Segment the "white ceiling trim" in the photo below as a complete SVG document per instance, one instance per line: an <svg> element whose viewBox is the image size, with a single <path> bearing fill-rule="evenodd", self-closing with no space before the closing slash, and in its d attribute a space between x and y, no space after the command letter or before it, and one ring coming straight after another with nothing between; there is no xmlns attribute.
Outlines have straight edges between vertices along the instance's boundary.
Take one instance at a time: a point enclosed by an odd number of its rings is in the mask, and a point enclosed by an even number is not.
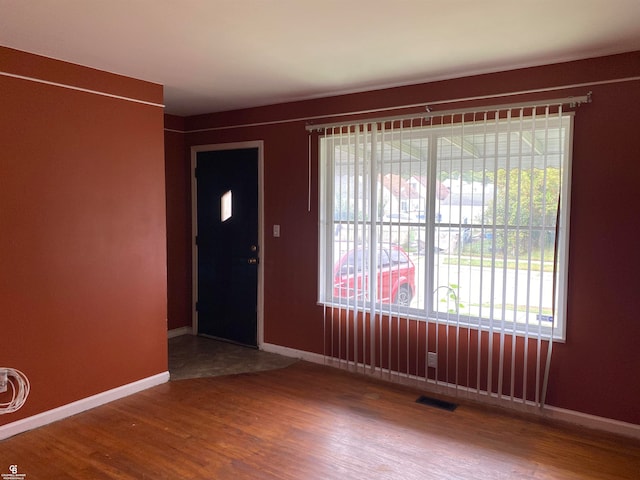
<svg viewBox="0 0 640 480"><path fill-rule="evenodd" d="M0 45L164 85L166 112L185 116L399 86L640 50L640 0L427 0L323 0L191 0L187 2L147 0L48 0L28 1L0 0Z"/></svg>

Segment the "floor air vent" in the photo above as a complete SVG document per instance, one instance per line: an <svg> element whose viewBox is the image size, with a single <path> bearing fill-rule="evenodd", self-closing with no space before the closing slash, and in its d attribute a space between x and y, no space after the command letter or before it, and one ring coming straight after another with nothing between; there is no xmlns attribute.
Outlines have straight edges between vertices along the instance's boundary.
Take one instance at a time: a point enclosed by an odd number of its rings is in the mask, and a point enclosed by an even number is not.
<svg viewBox="0 0 640 480"><path fill-rule="evenodd" d="M415 401L418 403L430 406L449 411L453 411L457 408L457 404L425 396L421 396Z"/></svg>

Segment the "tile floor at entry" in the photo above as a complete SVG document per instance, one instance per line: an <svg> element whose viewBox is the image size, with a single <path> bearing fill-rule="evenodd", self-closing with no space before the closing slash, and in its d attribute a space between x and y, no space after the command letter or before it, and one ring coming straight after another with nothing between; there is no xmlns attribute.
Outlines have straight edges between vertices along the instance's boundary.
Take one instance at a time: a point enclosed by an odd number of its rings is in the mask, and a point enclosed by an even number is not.
<svg viewBox="0 0 640 480"><path fill-rule="evenodd" d="M234 374L283 368L298 361L297 359L225 342L209 338L188 334L168 339L168 344L170 380L176 380Z"/></svg>

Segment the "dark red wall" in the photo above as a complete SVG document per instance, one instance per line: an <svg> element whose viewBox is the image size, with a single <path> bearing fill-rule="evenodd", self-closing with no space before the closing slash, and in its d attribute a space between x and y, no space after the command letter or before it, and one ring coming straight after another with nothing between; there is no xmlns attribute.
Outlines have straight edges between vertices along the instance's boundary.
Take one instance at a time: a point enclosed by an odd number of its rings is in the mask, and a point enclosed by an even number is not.
<svg viewBox="0 0 640 480"><path fill-rule="evenodd" d="M536 94L507 96L483 102L492 104L593 93L593 103L579 107L575 120L572 191L571 196L571 230L567 330L567 343L555 344L547 400L550 405L618 420L640 424L640 349L636 346L640 333L636 300L639 284L637 270L640 265L640 251L637 247L637 212L640 205L636 189L640 182L640 143L637 138L637 110L640 105L640 82L636 80L571 88ZM229 128L184 134L186 150L192 145L255 140L264 140L265 239L263 265L265 273L264 329L266 342L316 353L323 352L323 310L316 304L317 274L317 163L314 155L311 213L307 211L308 139L303 120L261 126ZM285 120L419 103L558 87L640 76L640 51L627 54L343 96L186 118L184 131ZM190 283L176 282L169 296L190 299ZM167 160L175 168L189 164L188 152L181 156L177 148ZM190 270L189 240L186 245L174 246ZM282 236L274 239L270 234L272 224L281 224ZM456 108L482 102L463 102L435 108ZM189 188L174 196L190 203ZM173 325L189 325L190 319L181 319ZM170 221L182 226L184 219L176 218Z"/></svg>
<svg viewBox="0 0 640 480"><path fill-rule="evenodd" d="M0 418L0 424L12 422L167 370L166 324L166 237L162 108L0 74L0 365L22 370L31 381L32 391L22 410ZM0 47L0 71L161 104L163 87Z"/></svg>
<svg viewBox="0 0 640 480"><path fill-rule="evenodd" d="M182 161L188 153L185 145L184 124L184 119L177 116L165 115L165 154L166 158L165 167L166 190L167 228L167 283L168 291L182 293L169 296L168 301L168 329L173 329L191 325L192 308L190 295L186 289L191 287L191 204L190 197L185 198L185 193L191 189L191 173L189 161Z"/></svg>

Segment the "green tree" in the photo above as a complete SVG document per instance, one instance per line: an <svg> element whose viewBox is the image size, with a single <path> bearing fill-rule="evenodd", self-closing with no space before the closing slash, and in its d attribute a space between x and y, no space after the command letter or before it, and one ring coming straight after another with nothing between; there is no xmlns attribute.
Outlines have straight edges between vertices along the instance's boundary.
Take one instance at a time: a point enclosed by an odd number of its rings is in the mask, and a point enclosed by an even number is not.
<svg viewBox="0 0 640 480"><path fill-rule="evenodd" d="M527 253L536 248L543 249L547 243L553 243L557 217L560 186L560 172L559 168L533 169L521 169L515 168L508 171L504 169L498 170L495 182L496 193L495 198L487 207L485 211L485 218L496 225L496 234L494 240L494 247L510 255L518 253Z"/></svg>

